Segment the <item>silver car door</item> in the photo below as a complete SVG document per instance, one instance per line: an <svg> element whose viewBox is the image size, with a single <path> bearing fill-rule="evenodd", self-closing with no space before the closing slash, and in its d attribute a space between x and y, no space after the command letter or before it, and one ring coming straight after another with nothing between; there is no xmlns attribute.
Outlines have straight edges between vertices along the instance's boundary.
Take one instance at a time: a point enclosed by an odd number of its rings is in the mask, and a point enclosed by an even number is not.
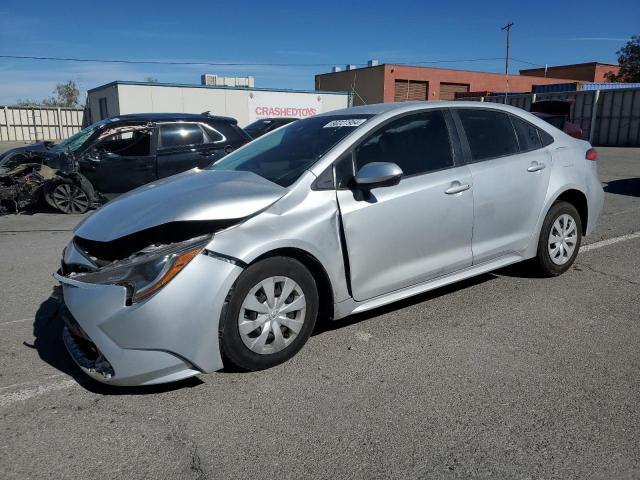
<svg viewBox="0 0 640 480"><path fill-rule="evenodd" d="M455 164L443 110L430 110L401 117L381 127L360 143L346 160L355 163L355 170L368 163L382 161L395 163L402 168L404 175L399 184L365 191L354 188L338 188L337 194L348 255L352 293L355 300L361 301L470 266L472 262L471 244L473 205L471 190L471 175L467 166Z"/></svg>
<svg viewBox="0 0 640 480"><path fill-rule="evenodd" d="M521 253L529 245L545 200L551 169L551 156L547 148L543 147L536 127L515 116L493 110L469 109L458 109L458 115L465 132L472 159L469 165L473 180L474 217L473 238L473 251L474 265L505 255Z"/></svg>

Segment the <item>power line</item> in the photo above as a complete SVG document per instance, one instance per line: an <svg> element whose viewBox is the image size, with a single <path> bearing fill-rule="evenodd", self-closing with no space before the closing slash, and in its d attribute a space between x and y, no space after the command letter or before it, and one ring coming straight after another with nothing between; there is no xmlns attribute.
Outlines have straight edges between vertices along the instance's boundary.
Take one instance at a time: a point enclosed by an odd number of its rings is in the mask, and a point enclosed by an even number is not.
<svg viewBox="0 0 640 480"><path fill-rule="evenodd" d="M86 58L64 57L30 56L19 55L0 55L1 59L52 61L79 62L90 63L144 64L155 65L179 65L226 66L235 66L256 67L260 66L279 67L327 67L343 64L338 62L330 63L263 63L221 62L210 62L200 61L196 62L184 61L142 60L102 59ZM503 60L503 57L492 57L490 58L456 59L448 60L416 61L408 63L398 62L388 62L401 65L420 65L450 63L459 63L484 61ZM357 66L363 66L367 64L354 64Z"/></svg>
<svg viewBox="0 0 640 480"><path fill-rule="evenodd" d="M534 66L545 67L545 65L527 61L511 57L510 60L520 63L526 64Z"/></svg>

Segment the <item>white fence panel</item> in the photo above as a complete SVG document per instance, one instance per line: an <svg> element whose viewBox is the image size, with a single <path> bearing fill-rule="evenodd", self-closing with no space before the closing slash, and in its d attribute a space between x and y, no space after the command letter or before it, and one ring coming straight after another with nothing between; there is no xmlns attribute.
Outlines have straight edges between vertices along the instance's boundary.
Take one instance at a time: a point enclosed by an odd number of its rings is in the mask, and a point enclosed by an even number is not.
<svg viewBox="0 0 640 480"><path fill-rule="evenodd" d="M64 139L78 132L83 126L85 112L84 109L64 108L44 108L38 107L30 108L10 106L0 106L0 141L21 141L30 142L46 140Z"/></svg>

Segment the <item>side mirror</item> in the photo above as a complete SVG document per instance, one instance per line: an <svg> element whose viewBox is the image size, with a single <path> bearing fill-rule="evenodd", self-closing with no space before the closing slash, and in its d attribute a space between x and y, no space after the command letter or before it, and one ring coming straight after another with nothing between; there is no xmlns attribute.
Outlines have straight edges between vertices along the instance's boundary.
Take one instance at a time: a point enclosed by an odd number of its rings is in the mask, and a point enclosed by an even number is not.
<svg viewBox="0 0 640 480"><path fill-rule="evenodd" d="M361 188L366 189L397 185L400 181L403 174L402 170L397 164L388 162L373 162L367 164L360 168L354 178L355 185Z"/></svg>

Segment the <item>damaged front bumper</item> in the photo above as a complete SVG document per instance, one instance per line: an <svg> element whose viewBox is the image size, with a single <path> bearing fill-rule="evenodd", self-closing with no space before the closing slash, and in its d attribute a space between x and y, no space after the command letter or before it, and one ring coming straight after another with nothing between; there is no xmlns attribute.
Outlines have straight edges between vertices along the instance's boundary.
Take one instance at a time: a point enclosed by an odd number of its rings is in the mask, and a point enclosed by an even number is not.
<svg viewBox="0 0 640 480"><path fill-rule="evenodd" d="M216 371L223 367L218 338L219 320L226 297L242 268L236 265L205 254L200 253L175 278L154 295L138 303L127 305L127 292L125 287L118 285L101 285L85 283L57 273L53 276L62 284L65 307L62 314L66 324L63 340L74 361L89 375L100 382L117 385L145 385L175 381L199 374Z"/></svg>

